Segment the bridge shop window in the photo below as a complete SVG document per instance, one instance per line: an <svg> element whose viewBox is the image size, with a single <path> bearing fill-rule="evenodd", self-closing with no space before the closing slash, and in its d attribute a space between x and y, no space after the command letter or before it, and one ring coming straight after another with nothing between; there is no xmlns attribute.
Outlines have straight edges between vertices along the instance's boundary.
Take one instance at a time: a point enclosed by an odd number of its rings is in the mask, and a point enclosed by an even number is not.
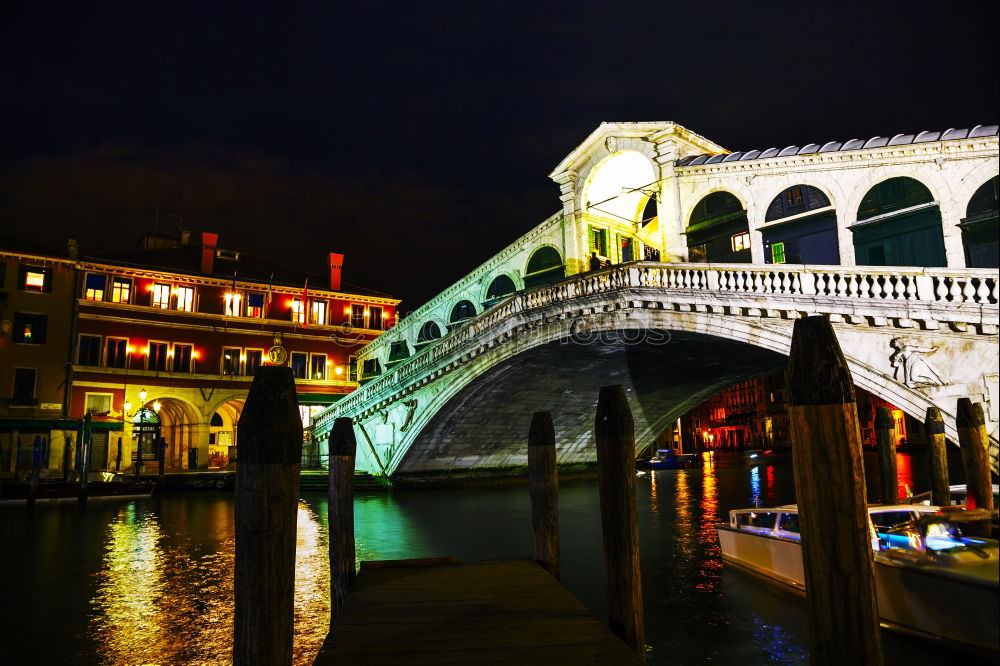
<svg viewBox="0 0 1000 666"><path fill-rule="evenodd" d="M417 346L428 343L441 337L442 335L440 328L434 321L427 321L422 326L418 333L416 344Z"/></svg>
<svg viewBox="0 0 1000 666"><path fill-rule="evenodd" d="M764 225L758 230L762 235L765 263L781 264L779 263L834 265L840 263L836 212L831 207L830 202L824 193L814 187L806 185L796 185L785 190L773 199L766 213Z"/></svg>
<svg viewBox="0 0 1000 666"><path fill-rule="evenodd" d="M686 231L688 249L690 261L699 261L729 263L749 263L752 259L747 237L742 236L750 231L746 213L737 197L727 192L721 191L711 193L699 201L692 211Z"/></svg>
<svg viewBox="0 0 1000 666"><path fill-rule="evenodd" d="M128 340L125 338L109 338L105 342L105 363L106 367L117 368L126 368L128 356Z"/></svg>
<svg viewBox="0 0 1000 666"><path fill-rule="evenodd" d="M112 280L111 301L115 303L129 303L130 301L132 286L132 280L127 278L115 277Z"/></svg>
<svg viewBox="0 0 1000 666"><path fill-rule="evenodd" d="M77 365L100 366L100 356L102 339L100 336L86 335L80 335L78 344Z"/></svg>
<svg viewBox="0 0 1000 666"><path fill-rule="evenodd" d="M596 252L599 257L607 258L608 254L608 237L609 233L607 229L603 228L596 228L592 226L588 226L589 252Z"/></svg>
<svg viewBox="0 0 1000 666"><path fill-rule="evenodd" d="M308 354L304 352L292 352L290 356L290 366L294 377L298 379L303 379L307 378L308 360Z"/></svg>
<svg viewBox="0 0 1000 666"><path fill-rule="evenodd" d="M96 274L92 273L86 275L84 299L94 301L103 301L106 284L106 276L102 274Z"/></svg>
<svg viewBox="0 0 1000 666"><path fill-rule="evenodd" d="M998 183L1000 183L1000 176L996 176L978 188L971 198L966 211L966 216L958 226L961 228L967 268L1000 268L1000 248L998 248L998 240L1000 233L998 226Z"/></svg>
<svg viewBox="0 0 1000 666"><path fill-rule="evenodd" d="M370 358L364 360L362 366L362 379L366 379L377 376L382 373L378 358Z"/></svg>
<svg viewBox="0 0 1000 666"><path fill-rule="evenodd" d="M455 304L450 315L448 329L451 330L459 326L463 322L475 317L477 313L474 304L467 300L462 300Z"/></svg>
<svg viewBox="0 0 1000 666"><path fill-rule="evenodd" d="M544 246L537 249L531 256L526 267L524 279L525 287L529 289L560 281L565 277L565 267L557 250L548 246Z"/></svg>
<svg viewBox="0 0 1000 666"><path fill-rule="evenodd" d="M858 265L943 267L947 265L944 246L940 210L929 190L921 183L911 178L897 177L880 183L867 192L858 209L858 222L850 228L853 234L855 260Z"/></svg>
<svg viewBox="0 0 1000 666"><path fill-rule="evenodd" d="M19 270L18 285L21 290L35 292L51 292L52 284L52 269L40 267L22 265Z"/></svg>
<svg viewBox="0 0 1000 666"><path fill-rule="evenodd" d="M490 284L487 290L486 297L486 301L482 304L485 309L493 306L503 299L515 293L516 289L514 281L508 275L498 275Z"/></svg>
<svg viewBox="0 0 1000 666"><path fill-rule="evenodd" d="M389 353L387 360L387 366L391 366L404 360L410 356L408 345L405 340L391 342Z"/></svg>

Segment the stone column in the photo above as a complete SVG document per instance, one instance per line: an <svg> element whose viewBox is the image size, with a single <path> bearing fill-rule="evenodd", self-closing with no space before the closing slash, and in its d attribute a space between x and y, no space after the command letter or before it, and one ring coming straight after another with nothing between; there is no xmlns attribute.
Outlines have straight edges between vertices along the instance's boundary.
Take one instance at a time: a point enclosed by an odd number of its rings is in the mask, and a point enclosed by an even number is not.
<svg viewBox="0 0 1000 666"><path fill-rule="evenodd" d="M674 164L678 156L677 148L668 135L657 140L655 162L659 167L660 189L660 200L657 208L660 233L660 247L661 261L687 261L686 237L682 235L685 225L681 203L679 183Z"/></svg>
<svg viewBox="0 0 1000 666"><path fill-rule="evenodd" d="M208 469L209 459L209 446L210 424L206 421L205 423L195 424L190 426L190 431L189 448L197 448L198 454L197 469L204 470ZM185 460L185 468L188 462Z"/></svg>
<svg viewBox="0 0 1000 666"><path fill-rule="evenodd" d="M941 217L944 246L947 264L948 268L966 268L965 252L961 229L958 225L965 216L966 209L968 202L961 202L951 199L941 201L939 206Z"/></svg>
<svg viewBox="0 0 1000 666"><path fill-rule="evenodd" d="M560 185L560 198L563 207L562 238L567 275L575 274L586 271L588 267L586 259L587 254L586 231L585 225L581 225L581 221L575 202L577 173L573 171L568 171L560 175L556 182Z"/></svg>

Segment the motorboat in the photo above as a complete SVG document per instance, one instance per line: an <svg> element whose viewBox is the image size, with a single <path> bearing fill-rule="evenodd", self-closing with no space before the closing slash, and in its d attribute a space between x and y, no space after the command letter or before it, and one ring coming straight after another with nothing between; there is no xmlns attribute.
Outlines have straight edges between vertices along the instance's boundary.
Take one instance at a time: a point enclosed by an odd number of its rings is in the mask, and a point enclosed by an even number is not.
<svg viewBox="0 0 1000 666"><path fill-rule="evenodd" d="M868 507L878 608L882 627L995 657L1000 647L1000 614L998 542L994 539L964 536L955 520L960 512L919 504L904 505L872 505ZM731 510L729 523L718 525L718 534L724 561L805 595L805 585L797 505Z"/></svg>
<svg viewBox="0 0 1000 666"><path fill-rule="evenodd" d="M949 486L950 496L950 501L952 505L964 505L967 501L967 488L966 484L955 484ZM915 494L905 499L906 503L915 504L930 505L931 499L931 490L926 492ZM994 499L994 506L1000 506L1000 485L996 484L992 484L992 492Z"/></svg>
<svg viewBox="0 0 1000 666"><path fill-rule="evenodd" d="M156 485L154 480L138 480L127 478L122 475L102 472L94 474L94 480L88 480L84 491L87 499L141 499L150 497ZM79 481L53 481L43 480L36 485L35 502L78 501L81 488ZM31 491L28 481L13 481L5 479L0 484L0 504L24 504L28 502Z"/></svg>
<svg viewBox="0 0 1000 666"><path fill-rule="evenodd" d="M689 468L694 466L695 462L698 457L692 454L678 454L672 449L659 449L654 456L649 459L648 465L650 469L670 469Z"/></svg>
<svg viewBox="0 0 1000 666"><path fill-rule="evenodd" d="M758 465L767 462L772 462L781 455L788 452L787 450L769 449L752 449L743 451L744 462L751 465Z"/></svg>

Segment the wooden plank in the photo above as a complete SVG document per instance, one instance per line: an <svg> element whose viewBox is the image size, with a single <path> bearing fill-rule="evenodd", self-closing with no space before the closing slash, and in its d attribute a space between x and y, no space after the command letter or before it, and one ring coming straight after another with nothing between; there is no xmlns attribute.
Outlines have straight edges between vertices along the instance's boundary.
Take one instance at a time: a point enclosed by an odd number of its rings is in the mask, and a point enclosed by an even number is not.
<svg viewBox="0 0 1000 666"><path fill-rule="evenodd" d="M643 660L618 639L540 565L527 559L454 564L450 559L438 564L387 566L386 561L363 567L314 663L318 665L445 664L487 664L514 663L526 665L581 664L641 664Z"/></svg>

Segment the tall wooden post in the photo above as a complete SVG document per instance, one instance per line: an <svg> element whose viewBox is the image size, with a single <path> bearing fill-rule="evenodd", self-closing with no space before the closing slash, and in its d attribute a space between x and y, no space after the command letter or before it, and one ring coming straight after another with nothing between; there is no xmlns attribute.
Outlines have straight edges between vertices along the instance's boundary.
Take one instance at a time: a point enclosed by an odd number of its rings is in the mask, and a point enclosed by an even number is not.
<svg viewBox="0 0 1000 666"><path fill-rule="evenodd" d="M559 526L558 503L558 477L556 463L555 436L551 412L534 412L530 426L528 438L528 465L529 485L532 508L532 521L534 540L534 559L558 580L560 575Z"/></svg>
<svg viewBox="0 0 1000 666"><path fill-rule="evenodd" d="M115 460L115 469L116 473L120 473L121 469L122 462L123 456L123 446L122 437L119 437L118 441L118 445L117 452Z"/></svg>
<svg viewBox="0 0 1000 666"><path fill-rule="evenodd" d="M282 366L263 366L257 369L237 427L240 455L236 473L235 498L234 631L233 662L236 666L259 665L283 666L292 663L294 578L297 512L302 432L294 381L290 368Z"/></svg>
<svg viewBox="0 0 1000 666"><path fill-rule="evenodd" d="M87 503L87 486L92 454L92 429L91 416L88 414L85 418L82 433L79 440L80 460L80 474L78 496L78 502L82 504Z"/></svg>
<svg viewBox="0 0 1000 666"><path fill-rule="evenodd" d="M948 466L945 436L944 423L939 409L933 406L926 409L925 424L925 430L927 437L931 492L931 504L941 506L947 506L951 504Z"/></svg>
<svg viewBox="0 0 1000 666"><path fill-rule="evenodd" d="M609 619L610 629L641 657L645 659L644 621L635 491L635 446L633 422L624 387L619 384L600 388L595 421L599 491L601 510L605 565L608 583Z"/></svg>
<svg viewBox="0 0 1000 666"><path fill-rule="evenodd" d="M880 474L880 497L883 504L895 504L899 500L895 445L893 437L895 421L888 406L879 406L876 411L874 423L875 435Z"/></svg>
<svg viewBox="0 0 1000 666"><path fill-rule="evenodd" d="M143 441L145 434L141 429L136 439L136 445L135 454L136 458L134 474L137 481L139 479L143 469L142 457L143 453Z"/></svg>
<svg viewBox="0 0 1000 666"><path fill-rule="evenodd" d="M72 451L74 444L73 436L69 436L64 439L63 458L62 468L63 470L63 482L67 483L70 481L72 474L71 462L72 458Z"/></svg>
<svg viewBox="0 0 1000 666"><path fill-rule="evenodd" d="M158 484L159 492L163 491L165 480L165 463L166 441L164 438L160 437L157 442L158 474Z"/></svg>
<svg viewBox="0 0 1000 666"><path fill-rule="evenodd" d="M14 480L19 481L21 450L21 439L19 435L15 438L11 438L14 440Z"/></svg>
<svg viewBox="0 0 1000 666"><path fill-rule="evenodd" d="M357 445L352 419L344 417L335 420L329 450L329 486L328 509L331 605L331 620L339 612L356 576L356 556L354 526L353 495L355 463Z"/></svg>
<svg viewBox="0 0 1000 666"><path fill-rule="evenodd" d="M967 486L967 508L993 510L994 506L992 494L988 453L988 441L983 410L981 403L973 403L967 398L959 398L957 408L956 421Z"/></svg>
<svg viewBox="0 0 1000 666"><path fill-rule="evenodd" d="M28 506L34 506L37 498L37 491L42 463L41 436L36 436L33 441L32 452L32 465L29 480L29 485Z"/></svg>
<svg viewBox="0 0 1000 666"><path fill-rule="evenodd" d="M883 656L876 599L860 433L853 385L848 367L828 318L821 315L795 320L786 380L793 454L794 477L801 527L801 538L809 619L810 659L814 665L853 664L882 665Z"/></svg>

